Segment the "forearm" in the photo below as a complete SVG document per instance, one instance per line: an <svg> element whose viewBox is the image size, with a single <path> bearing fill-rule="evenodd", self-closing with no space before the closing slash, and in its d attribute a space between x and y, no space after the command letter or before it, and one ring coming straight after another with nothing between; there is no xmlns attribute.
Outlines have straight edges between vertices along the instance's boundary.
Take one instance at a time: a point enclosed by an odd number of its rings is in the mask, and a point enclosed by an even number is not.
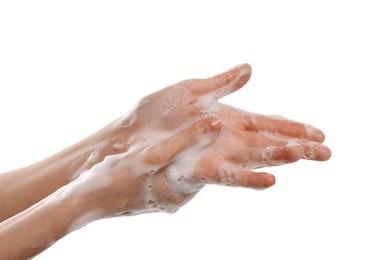
<svg viewBox="0 0 390 260"><path fill-rule="evenodd" d="M58 240L75 229L96 219L91 216L91 212L97 212L92 208L93 204L87 199L90 197L61 196L61 193L57 193L42 201L28 209L0 223L0 259L25 259L30 258L42 252Z"/></svg>
<svg viewBox="0 0 390 260"><path fill-rule="evenodd" d="M76 178L82 171L91 167L95 164L104 159L105 154L116 153L111 145L106 144L105 141L109 143L107 136L110 132L110 125L78 143L46 159L27 167L2 174L0 174L0 222L28 208ZM91 159L92 154L96 155ZM100 150L98 155L96 150Z"/></svg>

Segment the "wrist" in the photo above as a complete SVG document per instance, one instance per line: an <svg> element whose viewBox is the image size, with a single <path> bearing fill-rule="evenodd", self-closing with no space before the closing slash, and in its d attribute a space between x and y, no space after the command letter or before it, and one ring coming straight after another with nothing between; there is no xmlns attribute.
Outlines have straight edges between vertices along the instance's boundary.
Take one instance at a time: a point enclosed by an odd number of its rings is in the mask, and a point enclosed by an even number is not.
<svg viewBox="0 0 390 260"><path fill-rule="evenodd" d="M63 184L66 184L78 178L82 172L91 168L96 164L104 160L106 156L123 152L126 147L125 144L131 132L126 129L122 129L116 126L116 121L106 126L95 133L63 150L42 161L39 162L31 167L39 169L42 173L47 171L49 175L56 175L55 179L59 181Z"/></svg>
<svg viewBox="0 0 390 260"><path fill-rule="evenodd" d="M67 234L72 232L94 221L105 217L105 210L99 205L98 196L91 190L94 190L89 183L85 181L86 177L90 172L84 174L79 178L71 182L57 191L51 196L49 197L50 203L61 205L61 208L65 208L70 215L68 216L71 220L68 227Z"/></svg>
<svg viewBox="0 0 390 260"><path fill-rule="evenodd" d="M92 208L87 198L77 197L67 194L66 186L50 196L32 206L28 209L0 223L0 247L5 250L0 250L0 259L26 259L36 255L50 246L55 242L73 231L97 219L96 212Z"/></svg>
<svg viewBox="0 0 390 260"><path fill-rule="evenodd" d="M75 196L71 195L64 198L61 202L68 212L71 212L71 216L68 216L71 218L66 234L70 233L96 220L100 219L104 216L103 212L96 204L92 197L93 196Z"/></svg>

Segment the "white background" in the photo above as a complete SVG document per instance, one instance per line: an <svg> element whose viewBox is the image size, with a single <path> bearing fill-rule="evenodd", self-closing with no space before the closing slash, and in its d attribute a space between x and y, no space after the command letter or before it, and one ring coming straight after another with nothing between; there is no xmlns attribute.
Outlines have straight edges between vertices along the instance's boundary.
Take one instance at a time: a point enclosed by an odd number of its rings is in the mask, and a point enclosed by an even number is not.
<svg viewBox="0 0 390 260"><path fill-rule="evenodd" d="M389 166L389 97L387 89L390 85L390 9L385 1L338 1L166 1L0 1L0 168L2 172L32 163L48 156L87 136L126 112L141 97L183 79L210 76L239 63L248 62L253 66L253 77L246 87L223 101L240 108L264 114L278 114L317 126L327 134L326 144L332 149L333 157L326 163L303 162L268 170L277 175L277 184L269 190L259 191L212 186L206 187L196 198L174 215L154 214L98 221L64 238L36 259L342 259L390 259Z"/></svg>

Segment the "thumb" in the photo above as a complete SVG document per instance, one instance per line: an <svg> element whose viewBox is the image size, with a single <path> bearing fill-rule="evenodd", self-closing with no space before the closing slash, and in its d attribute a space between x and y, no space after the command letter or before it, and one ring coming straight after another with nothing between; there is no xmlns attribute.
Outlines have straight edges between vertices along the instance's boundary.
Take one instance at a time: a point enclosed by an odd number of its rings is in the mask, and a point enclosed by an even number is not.
<svg viewBox="0 0 390 260"><path fill-rule="evenodd" d="M145 162L147 163L156 164L167 163L173 159L177 155L186 150L193 148L204 149L213 143L217 138L222 127L221 121L215 117L208 117L201 120L197 121L193 123L188 127L176 134L168 138L149 147L144 151L146 154Z"/></svg>
<svg viewBox="0 0 390 260"><path fill-rule="evenodd" d="M212 96L216 99L219 99L236 91L241 88L247 83L250 78L252 70L250 64L241 64L225 72L221 73L209 78L203 79L199 79L197 84L193 84L191 87L192 92L198 97L207 96Z"/></svg>

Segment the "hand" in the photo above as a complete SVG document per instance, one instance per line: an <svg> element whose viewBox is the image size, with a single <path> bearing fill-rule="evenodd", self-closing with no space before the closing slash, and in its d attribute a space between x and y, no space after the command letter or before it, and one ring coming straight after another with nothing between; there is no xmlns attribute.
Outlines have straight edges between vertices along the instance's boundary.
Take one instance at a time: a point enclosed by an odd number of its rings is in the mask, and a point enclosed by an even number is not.
<svg viewBox="0 0 390 260"><path fill-rule="evenodd" d="M1 202L5 205L0 216L0 247L7 250L0 250L0 258L20 259L34 256L68 233L96 219L112 216L160 211L173 212L188 201L207 183L254 188L268 188L276 182L272 174L252 171L257 168L294 162L301 158L322 161L330 158L330 150L322 144L324 136L321 131L313 127L281 118L253 114L219 103L218 99L239 89L249 80L251 70L249 65L242 65L212 78L187 80L157 92L141 100L132 111L91 136L48 158L31 166L3 174L1 180L2 191ZM9 208L9 201L17 199Z"/></svg>
<svg viewBox="0 0 390 260"><path fill-rule="evenodd" d="M207 183L254 188L268 188L276 182L274 176L264 172L254 172L253 169L295 162L301 158L322 161L329 159L331 150L321 144L325 138L321 131L311 126L291 121L283 118L253 114L219 103L218 99L239 89L249 80L251 70L249 65L242 65L229 71L208 79L197 79L187 80L159 91L142 99L133 110L113 124L113 132L110 136L111 144L124 152L116 156L106 158L106 160L92 168L90 176L103 176L110 185L105 187L103 192L93 192L108 199L99 198L103 208L110 214L135 213L160 210L165 211L173 211L189 200ZM203 129L211 129L209 120L210 116L220 119L221 131L214 142L207 141L205 146L201 137L191 139L189 133L209 133ZM111 163L117 167L116 171L106 166ZM97 169L106 169L105 173L96 174ZM186 149L193 145L197 149ZM219 129L214 127L213 135Z"/></svg>
<svg viewBox="0 0 390 260"><path fill-rule="evenodd" d="M196 184L200 183L209 183L256 188L266 188L272 186L275 182L274 176L266 173L257 173L250 171L256 168L279 165L295 162L301 158L320 161L328 160L331 154L329 149L321 144L324 140L324 134L313 126L296 122L280 117L259 115L240 110L220 103L219 99L243 87L250 77L252 68L245 63L226 72L207 79L196 79L186 80L157 92L142 99L133 110L117 122L118 129L134 133L128 141L125 147L129 147L135 143L139 145L146 145L159 139L168 137L192 123L204 117L213 116L221 119L223 125L222 132L218 139L208 151L202 155L196 173L183 173L183 178Z"/></svg>
<svg viewBox="0 0 390 260"><path fill-rule="evenodd" d="M88 212L97 218L121 215L131 215L156 211L173 212L195 195L194 193L186 193L181 191L181 180L175 180L176 176L168 168L177 164L182 167L182 159L192 155L196 156L201 153L216 140L221 129L221 121L213 117L209 117L198 121L169 138L158 141L151 145L130 150L124 153L108 156L101 162L92 167L89 171L84 172L78 179L64 188L56 197L62 197L64 193L77 198L90 198L91 204L96 205L93 212Z"/></svg>

